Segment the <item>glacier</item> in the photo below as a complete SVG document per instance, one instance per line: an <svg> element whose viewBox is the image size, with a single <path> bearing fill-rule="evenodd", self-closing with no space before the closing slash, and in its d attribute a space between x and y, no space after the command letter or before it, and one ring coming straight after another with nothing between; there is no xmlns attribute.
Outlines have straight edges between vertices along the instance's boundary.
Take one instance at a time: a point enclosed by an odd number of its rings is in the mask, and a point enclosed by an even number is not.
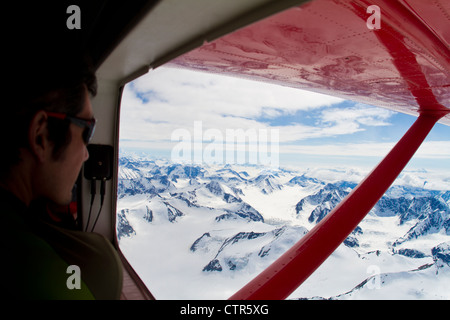
<svg viewBox="0 0 450 320"><path fill-rule="evenodd" d="M121 251L157 299L226 299L247 283L279 257L329 213L357 184L365 174L354 169L271 169L249 165L228 165L224 166L184 164L133 155L120 155L116 228ZM291 295L288 299L450 299L450 231L450 204L449 177L437 174L432 182L424 172L404 172L366 217L337 250Z"/></svg>

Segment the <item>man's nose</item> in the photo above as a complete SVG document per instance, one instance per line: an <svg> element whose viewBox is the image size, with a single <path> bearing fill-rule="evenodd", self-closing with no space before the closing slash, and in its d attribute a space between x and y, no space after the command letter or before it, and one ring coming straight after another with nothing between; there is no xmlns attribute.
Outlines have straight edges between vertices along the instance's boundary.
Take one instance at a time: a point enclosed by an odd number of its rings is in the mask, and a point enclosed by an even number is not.
<svg viewBox="0 0 450 320"><path fill-rule="evenodd" d="M87 146L85 146L85 152L84 161L87 161L89 157L89 152Z"/></svg>

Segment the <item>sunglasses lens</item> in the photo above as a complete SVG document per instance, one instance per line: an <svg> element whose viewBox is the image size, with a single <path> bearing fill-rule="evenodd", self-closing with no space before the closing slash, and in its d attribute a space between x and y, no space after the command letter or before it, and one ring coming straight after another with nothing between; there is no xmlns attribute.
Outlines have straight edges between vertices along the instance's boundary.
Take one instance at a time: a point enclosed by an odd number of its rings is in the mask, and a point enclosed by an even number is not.
<svg viewBox="0 0 450 320"><path fill-rule="evenodd" d="M48 116L51 117L62 120L67 120L80 127L84 128L82 135L82 138L86 145L87 144L89 143L94 133L95 129L96 121L95 119L91 119L89 120L75 117L67 115L67 114L52 112L47 112Z"/></svg>
<svg viewBox="0 0 450 320"><path fill-rule="evenodd" d="M83 132L83 139L86 144L88 144L92 138L93 135L95 130L95 122L91 123L87 126L85 128Z"/></svg>

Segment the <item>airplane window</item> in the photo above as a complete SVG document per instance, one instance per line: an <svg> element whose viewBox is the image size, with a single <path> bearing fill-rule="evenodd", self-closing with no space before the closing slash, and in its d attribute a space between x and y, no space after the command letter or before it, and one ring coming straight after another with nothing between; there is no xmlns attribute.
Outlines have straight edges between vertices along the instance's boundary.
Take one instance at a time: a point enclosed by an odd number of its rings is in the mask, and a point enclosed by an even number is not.
<svg viewBox="0 0 450 320"><path fill-rule="evenodd" d="M242 79L166 67L161 67L126 85L122 98L120 124L119 176L117 202L117 235L121 251L157 299L227 299L273 262L330 212L370 171L387 153L413 123L414 117L322 94ZM326 299L449 299L450 273L450 144L448 127L438 124L414 158L381 200L346 240L308 280L292 294L289 298Z"/></svg>

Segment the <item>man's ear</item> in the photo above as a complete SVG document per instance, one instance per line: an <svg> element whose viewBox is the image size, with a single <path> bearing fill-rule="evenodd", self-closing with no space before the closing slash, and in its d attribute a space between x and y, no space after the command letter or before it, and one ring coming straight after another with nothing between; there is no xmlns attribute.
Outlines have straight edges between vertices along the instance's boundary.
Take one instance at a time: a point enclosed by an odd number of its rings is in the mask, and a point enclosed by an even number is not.
<svg viewBox="0 0 450 320"><path fill-rule="evenodd" d="M51 150L51 146L48 137L47 119L48 119L46 112L41 110L36 113L31 122L29 128L29 132L28 136L29 144L31 151L36 158L37 158L39 162L44 162L47 158L48 155Z"/></svg>

